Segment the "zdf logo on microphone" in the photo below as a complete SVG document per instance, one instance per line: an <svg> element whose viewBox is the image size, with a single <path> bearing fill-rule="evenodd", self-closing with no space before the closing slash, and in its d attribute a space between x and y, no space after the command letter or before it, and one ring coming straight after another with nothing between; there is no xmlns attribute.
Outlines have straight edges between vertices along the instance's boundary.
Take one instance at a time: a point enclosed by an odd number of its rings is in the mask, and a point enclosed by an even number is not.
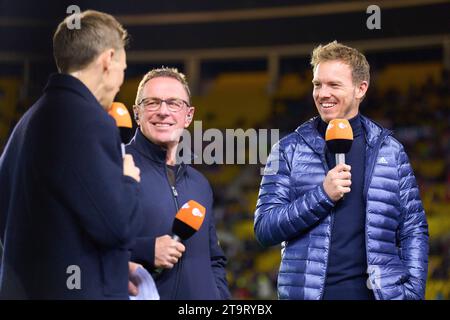
<svg viewBox="0 0 450 320"><path fill-rule="evenodd" d="M192 200L190 201L189 201L182 206L182 209L185 209L189 211L193 216L200 217L200 218L204 216L204 213L199 206L196 206L196 204L199 205L199 204Z"/></svg>
<svg viewBox="0 0 450 320"><path fill-rule="evenodd" d="M180 220L194 229L198 231L202 224L205 217L206 212L206 208L204 206L193 200L190 200L184 204L176 215L176 219Z"/></svg>

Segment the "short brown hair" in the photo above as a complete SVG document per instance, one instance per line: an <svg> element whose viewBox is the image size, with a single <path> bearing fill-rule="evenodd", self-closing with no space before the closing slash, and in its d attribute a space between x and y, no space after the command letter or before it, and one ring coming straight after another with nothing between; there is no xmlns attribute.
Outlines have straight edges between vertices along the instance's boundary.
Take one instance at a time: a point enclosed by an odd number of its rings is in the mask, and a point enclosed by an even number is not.
<svg viewBox="0 0 450 320"><path fill-rule="evenodd" d="M59 71L65 73L82 69L94 60L100 53L109 48L120 49L126 46L128 38L127 32L117 20L112 16L108 14L92 10L88 10L80 13L75 13L65 18L58 26L53 38L53 50L55 61ZM69 24L75 19L79 19L80 23L80 28L69 28Z"/></svg>
<svg viewBox="0 0 450 320"><path fill-rule="evenodd" d="M344 45L335 41L334 41L324 45L320 45L313 50L310 62L314 71L320 62L338 60L345 63L351 67L353 83L358 84L363 81L367 81L368 85L370 82L370 66L365 57L362 53L355 49Z"/></svg>
<svg viewBox="0 0 450 320"><path fill-rule="evenodd" d="M191 95L187 80L184 74L180 72L175 68L162 67L160 68L154 69L148 72L143 78L139 84L135 101L135 105L139 105L141 103L143 90L146 83L153 78L164 77L172 78L178 80L182 84L188 95L188 101L190 105Z"/></svg>

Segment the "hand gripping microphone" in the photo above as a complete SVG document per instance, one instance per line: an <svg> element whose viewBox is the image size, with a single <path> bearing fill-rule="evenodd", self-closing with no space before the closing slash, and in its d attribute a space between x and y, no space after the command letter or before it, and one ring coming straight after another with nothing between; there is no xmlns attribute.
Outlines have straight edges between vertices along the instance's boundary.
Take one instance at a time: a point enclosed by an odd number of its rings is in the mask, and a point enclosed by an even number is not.
<svg viewBox="0 0 450 320"><path fill-rule="evenodd" d="M122 156L126 155L125 154L125 144L129 142L131 138L132 134L132 122L131 117L128 110L124 104L119 102L113 102L108 112L115 120L120 132L121 139L122 143L121 145L122 151Z"/></svg>
<svg viewBox="0 0 450 320"><path fill-rule="evenodd" d="M205 217L206 211L205 207L193 200L190 200L186 203L185 203L177 213L174 220L172 228L172 239L179 241L188 239L196 233L200 228L203 222Z"/></svg>
<svg viewBox="0 0 450 320"><path fill-rule="evenodd" d="M327 147L330 152L335 154L336 164L337 165L345 162L345 154L349 152L351 148L353 140L353 132L350 124L347 119L334 119L329 122L326 132L325 137Z"/></svg>
<svg viewBox="0 0 450 320"><path fill-rule="evenodd" d="M200 228L203 222L205 217L206 211L205 207L193 200L189 200L189 201L185 203L177 213L173 222L172 231L172 239L177 241L186 240L195 234ZM158 267L155 271L155 276L160 275L164 269Z"/></svg>

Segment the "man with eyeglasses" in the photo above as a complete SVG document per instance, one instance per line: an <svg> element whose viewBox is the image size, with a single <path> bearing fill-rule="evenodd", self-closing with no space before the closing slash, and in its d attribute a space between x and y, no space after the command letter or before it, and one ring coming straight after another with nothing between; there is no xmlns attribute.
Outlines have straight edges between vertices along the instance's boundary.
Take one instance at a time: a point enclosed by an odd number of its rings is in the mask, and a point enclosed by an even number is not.
<svg viewBox="0 0 450 320"><path fill-rule="evenodd" d="M141 233L132 249L131 260L142 264L154 277L161 299L230 299L225 272L226 258L218 243L212 209L213 197L211 187L203 175L185 163L177 163L176 157L181 135L192 121L195 109L190 103L190 91L184 75L172 68L161 68L152 70L144 76L138 88L134 111L135 118L139 127L127 148L127 152L133 155L136 164L141 170L141 198L140 205L143 210L145 217ZM189 200L194 200L206 207L206 215L202 226L192 237L182 243L174 240L170 236L174 217L179 208ZM157 269L164 271L157 273Z"/></svg>

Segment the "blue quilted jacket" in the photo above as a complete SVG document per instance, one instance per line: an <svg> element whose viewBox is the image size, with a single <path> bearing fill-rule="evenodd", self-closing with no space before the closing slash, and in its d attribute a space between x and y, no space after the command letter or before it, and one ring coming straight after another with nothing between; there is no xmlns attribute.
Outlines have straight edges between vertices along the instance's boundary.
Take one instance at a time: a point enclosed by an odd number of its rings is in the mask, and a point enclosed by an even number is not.
<svg viewBox="0 0 450 320"><path fill-rule="evenodd" d="M322 299L326 280L329 249L334 217L334 203L324 191L322 183L329 169L324 154L325 142L316 129L318 120L317 116L303 124L293 133L283 138L274 147L269 157L261 184L255 215L254 230L258 240L264 247L282 243L281 253L282 257L278 278L278 295L280 299L300 299L315 300ZM407 156L401 144L391 136L391 132L381 127L366 117L361 117L367 140L365 176L363 193L366 206L366 243L368 274L368 285L374 292L375 297L380 300L403 299L424 299L428 261L428 227L415 178Z"/></svg>

